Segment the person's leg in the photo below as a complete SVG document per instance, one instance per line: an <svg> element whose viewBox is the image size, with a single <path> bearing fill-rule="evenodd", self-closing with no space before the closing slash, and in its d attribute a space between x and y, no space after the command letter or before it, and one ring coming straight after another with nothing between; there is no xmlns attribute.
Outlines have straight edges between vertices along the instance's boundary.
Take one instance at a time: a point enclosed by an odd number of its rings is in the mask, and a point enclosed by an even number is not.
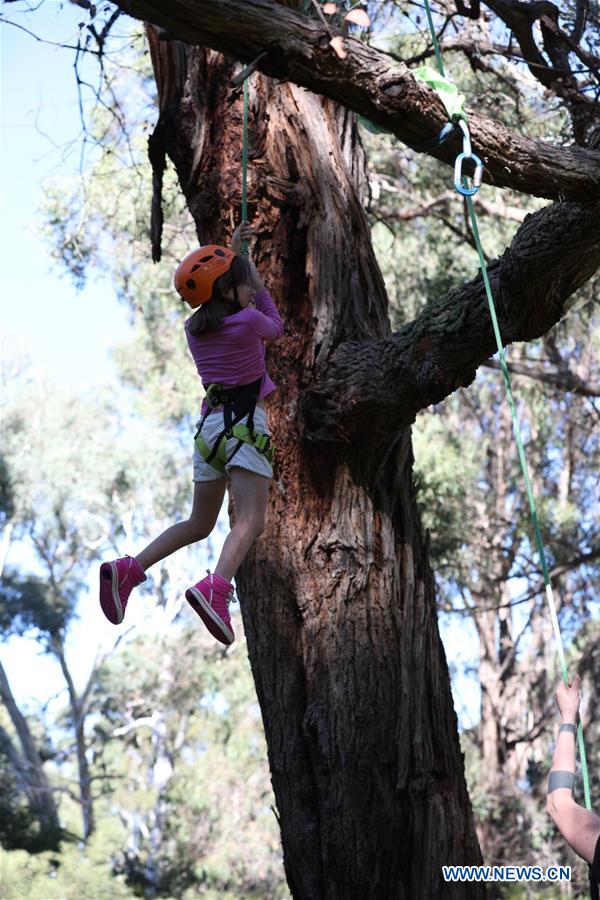
<svg viewBox="0 0 600 900"><path fill-rule="evenodd" d="M139 553L136 558L142 569L146 570L157 562L183 547L206 538L213 531L223 500L228 479L224 477L211 481L194 483L193 508L189 518L170 527L166 530Z"/></svg>
<svg viewBox="0 0 600 900"><path fill-rule="evenodd" d="M269 479L243 468L233 467L230 471L231 484L236 514L236 522L225 542L214 573L230 582L253 542L261 534L264 529L269 487Z"/></svg>

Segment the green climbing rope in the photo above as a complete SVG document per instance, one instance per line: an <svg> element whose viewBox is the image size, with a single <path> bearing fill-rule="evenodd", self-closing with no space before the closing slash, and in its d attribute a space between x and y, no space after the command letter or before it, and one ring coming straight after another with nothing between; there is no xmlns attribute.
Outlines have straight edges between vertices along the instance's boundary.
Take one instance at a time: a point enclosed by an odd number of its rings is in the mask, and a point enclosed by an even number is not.
<svg viewBox="0 0 600 900"><path fill-rule="evenodd" d="M472 198L476 190L471 189L467 191L467 181L466 176L463 180L464 191L474 236L499 356L500 365L511 415L517 449L527 494L531 518L541 567L563 680L568 685L568 674L563 643L557 616L535 500L527 463L520 426L504 351L504 346L499 326ZM577 734L586 809L591 810L591 799L583 730L581 720L578 721ZM445 104L448 93L447 87L448 81L445 76L442 59L429 4L429 0L425 0L426 13L440 75L443 79L443 91L439 96Z"/></svg>
<svg viewBox="0 0 600 900"><path fill-rule="evenodd" d="M478 224L471 195L466 198L476 244L499 356L500 365L512 418L513 429L523 476L525 484L535 536L557 648L563 680L568 685L568 673L560 627L558 622L551 584L533 490L527 464L521 430L511 385L503 344L488 276L487 268L479 234ZM582 725L579 720L577 732L586 807L591 811L591 801L585 748Z"/></svg>
<svg viewBox="0 0 600 900"><path fill-rule="evenodd" d="M425 6L429 29L432 38L434 50L439 72L442 77L445 77L445 75L441 53L437 36L435 30L431 11L428 0L425 0Z"/></svg>

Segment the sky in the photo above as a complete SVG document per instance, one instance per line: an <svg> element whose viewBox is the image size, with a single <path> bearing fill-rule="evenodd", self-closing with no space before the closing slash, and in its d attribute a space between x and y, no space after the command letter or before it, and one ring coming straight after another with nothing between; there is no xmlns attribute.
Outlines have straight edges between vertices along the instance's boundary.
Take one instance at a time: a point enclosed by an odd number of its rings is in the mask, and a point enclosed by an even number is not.
<svg viewBox="0 0 600 900"><path fill-rule="evenodd" d="M2 199L0 211L0 281L2 352L13 348L30 355L36 368L60 387L80 391L108 383L118 385L110 355L111 347L125 337L129 326L125 309L119 304L109 283L92 274L84 290L78 294L71 280L52 264L47 247L35 231L38 209L49 181L56 176L77 175L80 157L81 124L73 65L74 51L38 41L15 26L0 23L0 188ZM1 647L1 657L18 702L33 709L65 685L54 661L40 654L38 645L32 640L13 638ZM97 604L97 572L93 570L79 606L80 619L71 629L67 656L79 688L85 683L99 637L100 643L109 647L115 631L102 617ZM47 0L26 20L4 5L1 16L13 19L48 41L73 44L85 12L70 4ZM472 679L454 677L453 690L459 719L465 727L478 720L479 694ZM443 638L451 665L458 667L469 658L463 617L444 626ZM29 561L23 547L14 546L7 562L26 566ZM127 622L135 625L143 622L143 607L130 605ZM220 526L226 521L224 508Z"/></svg>
<svg viewBox="0 0 600 900"><path fill-rule="evenodd" d="M74 51L37 42L34 38L13 26L1 24L0 188L2 199L0 222L0 272L3 346L13 346L30 355L34 363L58 384L71 388L75 378L80 389L111 380L114 376L109 351L127 326L125 309L119 305L109 285L95 279L78 295L71 280L53 267L47 248L35 230L36 211L43 198L45 185L54 175L76 175L79 164L79 137L81 129L73 64ZM31 30L49 40L74 42L83 12L67 3L48 2L28 17ZM21 23L25 20L4 7L3 15ZM102 309L102 316L93 315L93 340L89 339L92 312Z"/></svg>

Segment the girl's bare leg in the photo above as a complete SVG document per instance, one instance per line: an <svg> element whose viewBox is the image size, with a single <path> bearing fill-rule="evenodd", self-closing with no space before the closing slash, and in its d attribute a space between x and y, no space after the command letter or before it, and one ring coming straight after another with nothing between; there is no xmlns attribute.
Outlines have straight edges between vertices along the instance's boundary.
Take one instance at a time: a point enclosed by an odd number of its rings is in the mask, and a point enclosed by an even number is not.
<svg viewBox="0 0 600 900"><path fill-rule="evenodd" d="M226 580L231 581L251 545L264 529L270 479L239 467L235 467L230 470L231 483L236 515L236 522L225 542L215 572Z"/></svg>
<svg viewBox="0 0 600 900"><path fill-rule="evenodd" d="M198 482L194 483L193 507L189 519L175 524L167 529L139 553L136 558L141 567L146 570L151 566L181 548L206 538L213 531L223 500L228 479L224 477L217 480L206 482Z"/></svg>

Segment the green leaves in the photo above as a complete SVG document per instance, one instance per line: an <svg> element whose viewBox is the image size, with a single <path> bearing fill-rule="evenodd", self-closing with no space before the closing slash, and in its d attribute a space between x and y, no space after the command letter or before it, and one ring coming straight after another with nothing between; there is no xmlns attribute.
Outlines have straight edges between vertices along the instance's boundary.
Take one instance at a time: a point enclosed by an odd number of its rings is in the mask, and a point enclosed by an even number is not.
<svg viewBox="0 0 600 900"><path fill-rule="evenodd" d="M53 597L51 588L45 580L37 576L30 575L26 576L11 568L4 571L0 587L0 631L4 638L14 635L22 636L34 631L43 641L61 634L66 628L74 607L76 595L73 590L63 591L59 597Z"/></svg>

